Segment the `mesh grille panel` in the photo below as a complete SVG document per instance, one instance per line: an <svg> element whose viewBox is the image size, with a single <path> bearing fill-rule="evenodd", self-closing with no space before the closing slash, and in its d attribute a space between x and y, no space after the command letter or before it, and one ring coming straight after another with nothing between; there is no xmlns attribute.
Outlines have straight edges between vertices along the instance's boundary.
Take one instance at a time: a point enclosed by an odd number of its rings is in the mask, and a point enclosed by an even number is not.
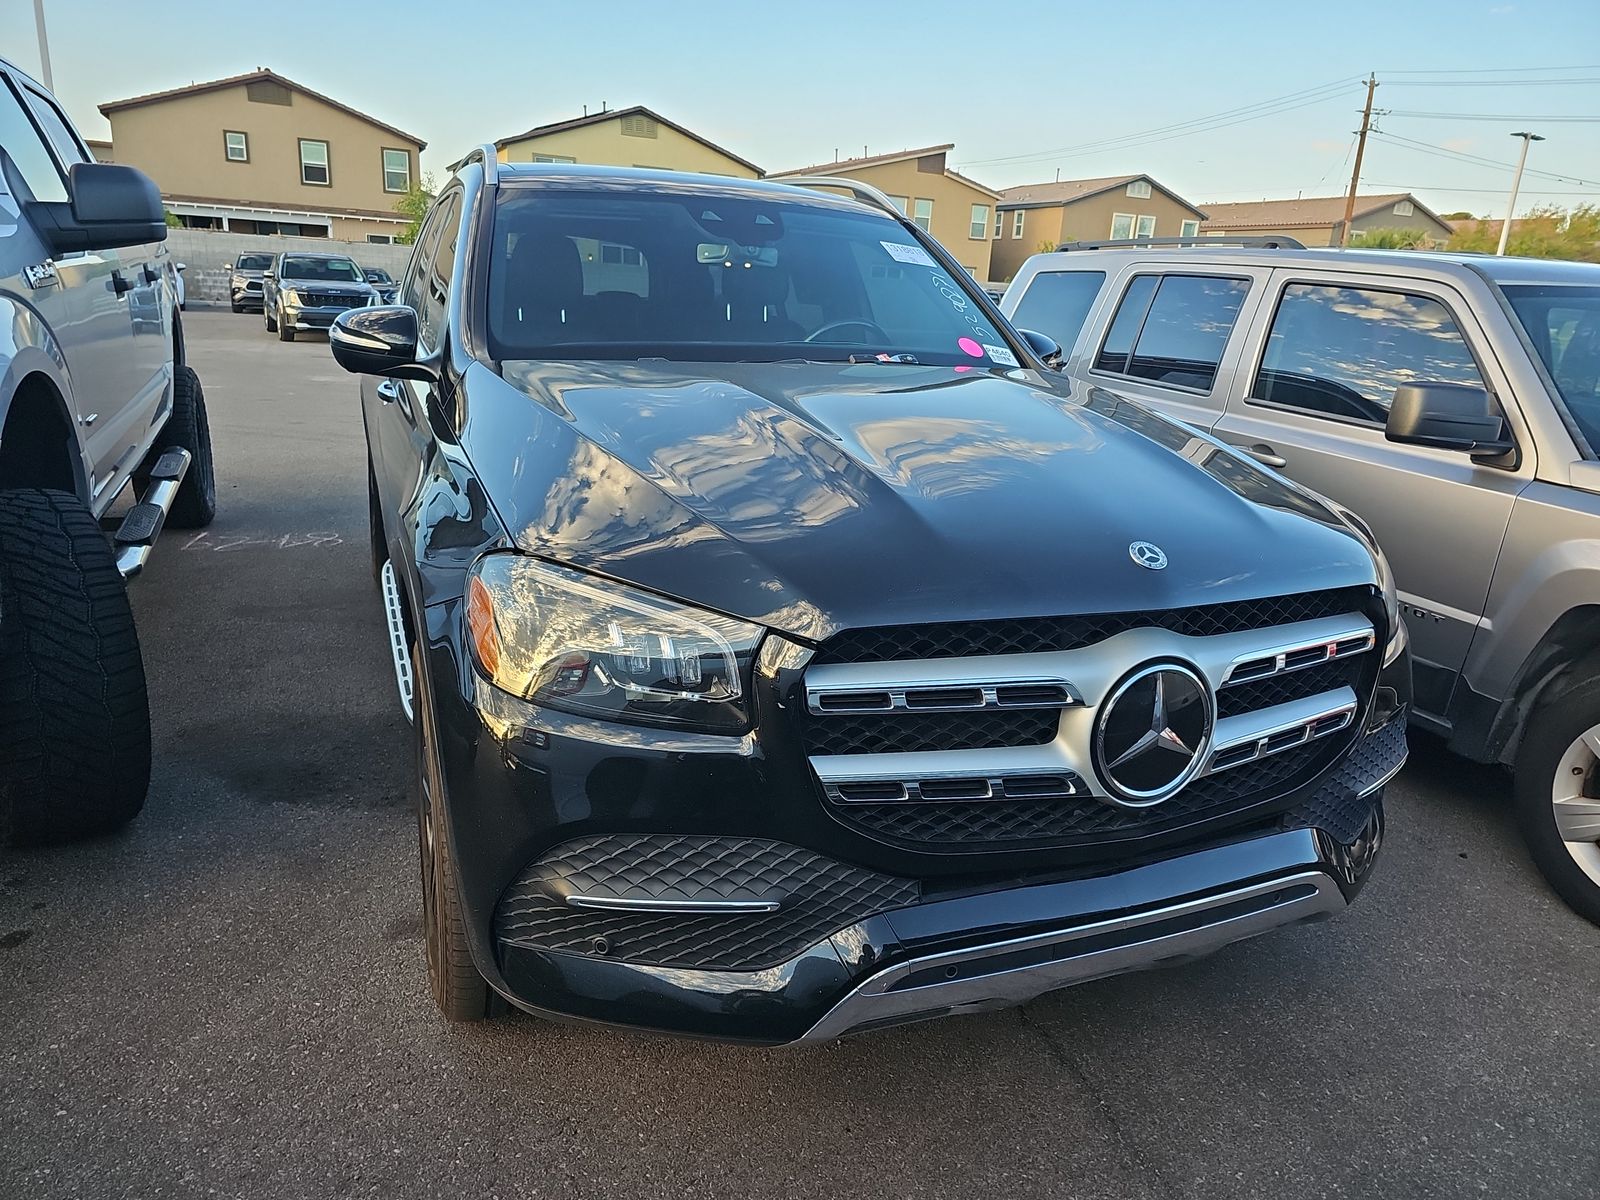
<svg viewBox="0 0 1600 1200"><path fill-rule="evenodd" d="M1059 723L1058 709L972 712L875 714L865 715L809 717L806 722L806 750L810 755L833 755L932 751L967 748L995 748L1046 744L1055 738Z"/></svg>

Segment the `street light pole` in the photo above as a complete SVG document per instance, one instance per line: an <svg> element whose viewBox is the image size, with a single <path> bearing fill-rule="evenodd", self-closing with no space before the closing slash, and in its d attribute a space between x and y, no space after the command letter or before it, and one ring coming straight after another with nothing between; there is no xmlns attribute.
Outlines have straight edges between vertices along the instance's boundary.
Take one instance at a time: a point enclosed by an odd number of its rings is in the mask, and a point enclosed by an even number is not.
<svg viewBox="0 0 1600 1200"><path fill-rule="evenodd" d="M1496 255L1501 256L1505 255L1521 179L1523 174L1531 142L1546 140L1539 135L1529 132L1517 132L1510 135L1524 140L1512 183L1507 212L1502 224Z"/></svg>
<svg viewBox="0 0 1600 1200"><path fill-rule="evenodd" d="M43 0L34 0L34 8L41 66L41 79L47 90L54 92L50 58L43 4Z"/></svg>

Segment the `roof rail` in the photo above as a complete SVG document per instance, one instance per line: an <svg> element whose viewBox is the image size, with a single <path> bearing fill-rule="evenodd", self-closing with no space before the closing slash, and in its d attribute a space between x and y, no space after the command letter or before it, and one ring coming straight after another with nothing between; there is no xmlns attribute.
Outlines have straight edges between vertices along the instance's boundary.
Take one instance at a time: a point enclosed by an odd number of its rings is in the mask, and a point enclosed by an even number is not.
<svg viewBox="0 0 1600 1200"><path fill-rule="evenodd" d="M493 144L485 143L473 149L456 162L449 165L449 170L453 173L458 172L463 167L475 161L483 162L485 174L485 182L490 186L498 185L498 150Z"/></svg>
<svg viewBox="0 0 1600 1200"><path fill-rule="evenodd" d="M1226 246L1256 248L1297 250L1307 248L1295 238L1280 236L1220 236L1162 237L1076 241L1062 244L1057 247L1058 252L1121 248L1202 246Z"/></svg>
<svg viewBox="0 0 1600 1200"><path fill-rule="evenodd" d="M812 187L833 187L851 192L855 198L870 203L887 211L898 218L906 216L881 190L851 178L820 175L800 175L768 180L772 182Z"/></svg>

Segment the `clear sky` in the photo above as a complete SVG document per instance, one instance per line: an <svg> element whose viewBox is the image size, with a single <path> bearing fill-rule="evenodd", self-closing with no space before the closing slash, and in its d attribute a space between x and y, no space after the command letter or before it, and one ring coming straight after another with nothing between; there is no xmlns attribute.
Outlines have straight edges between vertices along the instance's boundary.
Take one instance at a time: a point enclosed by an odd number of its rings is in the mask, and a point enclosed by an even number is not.
<svg viewBox="0 0 1600 1200"><path fill-rule="evenodd" d="M1503 212L1517 130L1538 131L1520 204L1600 202L1600 0L1466 0L1446 5L1390 0L1318 4L1230 0L1089 4L1049 0L899 4L854 0L505 3L470 0L276 0L45 0L56 91L88 137L108 135L97 103L267 67L428 140L423 167L437 171L471 146L600 106L646 105L771 171L857 154L956 142L951 164L993 187L1064 178L1147 172L1195 203L1343 193L1368 70L1378 72L1380 120L1363 169L1363 191L1413 191L1438 211ZM30 71L39 68L31 0L0 3L0 52Z"/></svg>

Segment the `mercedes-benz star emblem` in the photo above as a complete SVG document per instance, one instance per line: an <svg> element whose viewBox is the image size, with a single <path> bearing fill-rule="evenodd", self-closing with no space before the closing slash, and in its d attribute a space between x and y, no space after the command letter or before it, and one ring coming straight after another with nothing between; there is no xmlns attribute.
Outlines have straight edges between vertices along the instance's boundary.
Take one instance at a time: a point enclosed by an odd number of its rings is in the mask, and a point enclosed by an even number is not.
<svg viewBox="0 0 1600 1200"><path fill-rule="evenodd" d="M1117 804L1129 807L1148 807L1170 798L1190 780L1207 758L1214 721L1214 700L1208 684L1191 669L1173 662L1148 665L1132 673L1112 692L1102 708L1096 726L1094 751L1096 767Z"/></svg>
<svg viewBox="0 0 1600 1200"><path fill-rule="evenodd" d="M1133 561L1150 570L1160 570L1165 568L1168 562L1166 554L1159 546L1147 541L1134 541L1129 546L1129 552Z"/></svg>

